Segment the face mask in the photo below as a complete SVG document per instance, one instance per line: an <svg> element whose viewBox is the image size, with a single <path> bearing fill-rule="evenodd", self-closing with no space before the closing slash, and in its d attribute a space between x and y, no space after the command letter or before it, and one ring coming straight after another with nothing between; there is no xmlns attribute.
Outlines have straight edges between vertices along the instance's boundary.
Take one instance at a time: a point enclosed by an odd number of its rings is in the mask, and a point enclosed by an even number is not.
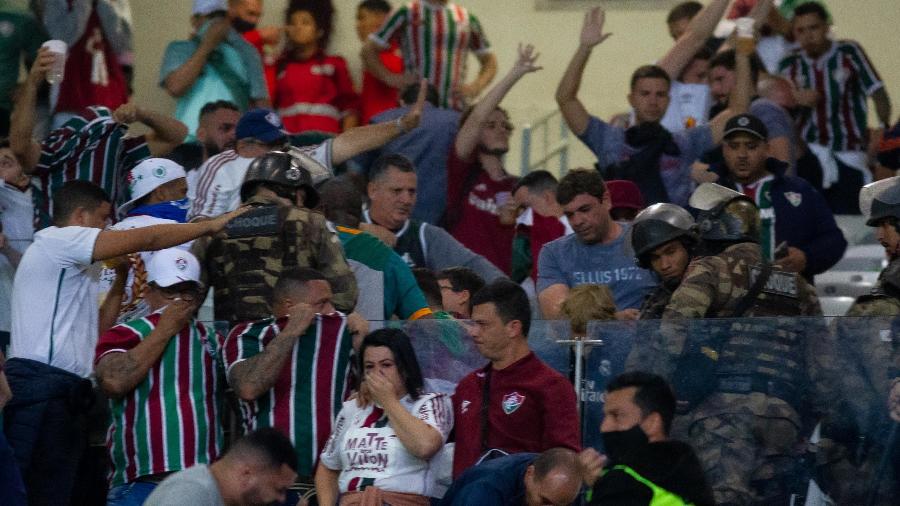
<svg viewBox="0 0 900 506"><path fill-rule="evenodd" d="M241 18L235 18L232 22L233 28L238 32L243 34L244 33L255 29L257 25L254 23L249 22Z"/></svg>
<svg viewBox="0 0 900 506"><path fill-rule="evenodd" d="M627 460L627 456L635 454L649 444L647 436L638 424L628 430L620 431L613 431L601 433L602 438L606 455L612 463L619 463Z"/></svg>

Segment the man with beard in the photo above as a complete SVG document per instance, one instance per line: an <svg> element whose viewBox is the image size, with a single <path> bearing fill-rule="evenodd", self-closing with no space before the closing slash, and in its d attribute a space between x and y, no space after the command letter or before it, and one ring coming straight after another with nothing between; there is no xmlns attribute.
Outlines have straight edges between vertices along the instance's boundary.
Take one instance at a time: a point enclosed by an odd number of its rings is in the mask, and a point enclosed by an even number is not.
<svg viewBox="0 0 900 506"><path fill-rule="evenodd" d="M713 506L714 501L699 460L688 444L668 439L677 401L671 388L660 376L636 371L620 374L607 385L603 421L600 427L606 455L602 456L590 447L579 454L578 460L583 472L585 483L592 488L588 493L588 505L635 506L661 503L677 505Z"/></svg>
<svg viewBox="0 0 900 506"><path fill-rule="evenodd" d="M218 100L204 105L200 112L199 119L199 126L196 133L196 141L181 144L165 157L183 166L189 173L189 179L193 179L197 175L196 171L206 160L226 150L234 147L236 127L241 115L240 111L234 103L224 100Z"/></svg>
<svg viewBox="0 0 900 506"><path fill-rule="evenodd" d="M542 69L535 64L538 56L531 45L520 46L518 58L511 71L472 108L464 113L460 120L461 125L447 162L447 190L446 227L457 240L476 253L482 255L507 274L511 273L512 245L515 229L515 214L517 207L512 195L517 178L508 174L504 167L503 156L509 151L509 139L513 130L508 113L498 105L518 81L527 74Z"/></svg>
<svg viewBox="0 0 900 506"><path fill-rule="evenodd" d="M719 184L737 190L753 200L760 210L761 233L760 241L763 257L778 264L784 270L800 273L809 281L835 264L843 255L847 244L823 196L803 179L786 175L788 165L772 156L771 136L762 120L751 114L735 116L727 123L723 145L724 165L714 165L711 170L719 176Z"/></svg>
<svg viewBox="0 0 900 506"><path fill-rule="evenodd" d="M900 221L900 177L894 177L866 185L861 189L859 205L867 220L866 225L876 228L876 237L883 247L890 262L882 272L871 294L859 297L847 312L847 316L870 318L861 319L841 319L837 325L836 340L841 345L841 370L845 371L840 399L846 401L846 409L837 410L822 423L822 438L818 444L817 459L819 475L817 481L838 504L864 504L884 505L893 504L898 493L898 464L895 459L894 471L877 475L878 466L893 442L893 453L898 456L896 438L889 438L891 427L900 422L900 348L894 322L900 314ZM881 330L889 326L893 331ZM884 413L885 399L888 413Z"/></svg>

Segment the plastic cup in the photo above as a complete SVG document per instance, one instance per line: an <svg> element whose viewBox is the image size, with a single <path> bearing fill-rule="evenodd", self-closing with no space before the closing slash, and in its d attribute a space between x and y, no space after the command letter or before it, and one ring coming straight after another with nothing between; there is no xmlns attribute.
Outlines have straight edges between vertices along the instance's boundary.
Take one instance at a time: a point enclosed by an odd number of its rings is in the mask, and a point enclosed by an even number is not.
<svg viewBox="0 0 900 506"><path fill-rule="evenodd" d="M497 206L502 206L509 202L512 197L512 193L507 191L502 191L504 192L499 192L495 194L495 201Z"/></svg>
<svg viewBox="0 0 900 506"><path fill-rule="evenodd" d="M753 18L747 17L741 17L735 21L737 37L742 38L753 38L754 34L754 26L755 22Z"/></svg>
<svg viewBox="0 0 900 506"><path fill-rule="evenodd" d="M64 79L64 71L68 47L64 41L58 40L48 40L42 44L42 47L47 47L51 53L55 55L54 63L47 73L46 80L51 85L59 83Z"/></svg>

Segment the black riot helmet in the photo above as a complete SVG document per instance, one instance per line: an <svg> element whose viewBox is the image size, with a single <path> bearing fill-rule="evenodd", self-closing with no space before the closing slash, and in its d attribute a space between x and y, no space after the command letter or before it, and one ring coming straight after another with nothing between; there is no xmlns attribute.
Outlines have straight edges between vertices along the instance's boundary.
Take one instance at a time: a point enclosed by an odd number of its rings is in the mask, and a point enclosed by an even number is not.
<svg viewBox="0 0 900 506"><path fill-rule="evenodd" d="M317 170L322 165L307 155L298 156L294 153L289 154L281 151L272 151L253 160L248 169L241 187L241 200L246 201L260 183L294 189L302 187L305 191L304 207L313 208L318 204L319 196L313 185L313 181L310 172L306 165L313 164Z"/></svg>
<svg viewBox="0 0 900 506"><path fill-rule="evenodd" d="M657 203L643 210L635 217L630 230L630 242L639 266L646 269L650 269L649 254L664 244L681 238L689 252L696 243L698 239L695 221L689 212L679 206L668 203Z"/></svg>
<svg viewBox="0 0 900 506"><path fill-rule="evenodd" d="M878 225L880 221L886 218L893 218L895 224L900 218L900 176L895 176L865 185L860 191L859 200L860 211L866 219L866 225L874 227Z"/></svg>
<svg viewBox="0 0 900 506"><path fill-rule="evenodd" d="M758 208L753 201L743 194L714 183L702 183L692 194L689 201L689 205L698 210L697 221L700 238L705 241L738 243L743 242L759 243L761 226Z"/></svg>

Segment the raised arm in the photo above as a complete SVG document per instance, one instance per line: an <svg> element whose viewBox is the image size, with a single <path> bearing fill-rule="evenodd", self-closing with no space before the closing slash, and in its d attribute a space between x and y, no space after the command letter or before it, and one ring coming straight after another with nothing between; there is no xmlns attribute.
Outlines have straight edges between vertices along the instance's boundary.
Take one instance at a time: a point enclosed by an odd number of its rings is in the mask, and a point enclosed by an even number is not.
<svg viewBox="0 0 900 506"><path fill-rule="evenodd" d="M216 233L222 230L231 219L244 213L249 208L243 207L213 219L191 223L158 225L128 230L107 230L101 231L95 243L93 253L93 260L98 261L112 258L131 253L146 251L154 251L183 244L202 236Z"/></svg>
<svg viewBox="0 0 900 506"><path fill-rule="evenodd" d="M678 79L684 69L692 60L694 56L705 44L712 35L719 21L722 17L729 3L729 0L712 0L693 18L684 33L658 62L658 66L664 69L669 75L671 79Z"/></svg>
<svg viewBox="0 0 900 506"><path fill-rule="evenodd" d="M125 352L112 352L103 356L94 368L100 386L107 395L113 398L120 398L130 392L147 377L150 369L158 362L169 342L190 321L198 303L181 300L175 300L168 305L161 315L159 321L149 335L133 348Z"/></svg>
<svg viewBox="0 0 900 506"><path fill-rule="evenodd" d="M540 53L535 53L532 45L523 46L519 43L518 52L518 59L508 74L493 87L487 93L480 101L475 104L465 123L461 125L455 141L455 148L457 156L461 159L466 159L474 150L478 143L482 124L491 112L493 112L513 86L526 74L542 69L535 63Z"/></svg>
<svg viewBox="0 0 900 506"><path fill-rule="evenodd" d="M193 86L206 64L209 57L219 44L227 38L231 26L228 19L224 18L214 22L209 25L196 50L183 64L166 76L163 82L164 87L169 94L176 98L181 97Z"/></svg>
<svg viewBox="0 0 900 506"><path fill-rule="evenodd" d="M236 363L231 368L228 374L228 380L238 397L245 401L253 401L271 389L277 380L283 368L285 362L291 355L297 339L305 333L315 317L315 312L309 304L299 302L290 308L288 322L278 335L270 341L263 351L254 356Z"/></svg>
<svg viewBox="0 0 900 506"><path fill-rule="evenodd" d="M161 156L170 152L183 142L188 133L187 127L181 122L173 118L138 106L132 102L130 102L119 107L113 114L113 118L118 122L128 124L139 122L150 128L151 132L145 135L150 153L155 156Z"/></svg>
<svg viewBox="0 0 900 506"><path fill-rule="evenodd" d="M427 82L422 79L416 103L403 116L394 121L352 128L335 137L332 141L332 164L337 165L359 154L382 146L397 137L416 128L419 124L424 105L427 88Z"/></svg>
<svg viewBox="0 0 900 506"><path fill-rule="evenodd" d="M735 53L735 85L729 97L728 108L716 115L709 123L714 144L720 144L723 137L725 125L730 118L748 111L751 98L755 92L751 77L750 57L755 51L755 42L753 38L738 38L736 44Z"/></svg>
<svg viewBox="0 0 900 506"><path fill-rule="evenodd" d="M33 174L40 160L41 146L33 137L36 114L35 110L38 90L48 71L53 64L56 56L43 46L38 52L34 63L14 102L13 109L11 113L9 139L10 147L26 174Z"/></svg>
<svg viewBox="0 0 900 506"><path fill-rule="evenodd" d="M586 13L580 37L579 45L557 87L555 98L563 117L569 128L577 135L583 134L587 128L590 116L583 104L577 97L585 67L593 48L607 39L612 34L603 32L603 26L605 22L605 11L598 6Z"/></svg>

